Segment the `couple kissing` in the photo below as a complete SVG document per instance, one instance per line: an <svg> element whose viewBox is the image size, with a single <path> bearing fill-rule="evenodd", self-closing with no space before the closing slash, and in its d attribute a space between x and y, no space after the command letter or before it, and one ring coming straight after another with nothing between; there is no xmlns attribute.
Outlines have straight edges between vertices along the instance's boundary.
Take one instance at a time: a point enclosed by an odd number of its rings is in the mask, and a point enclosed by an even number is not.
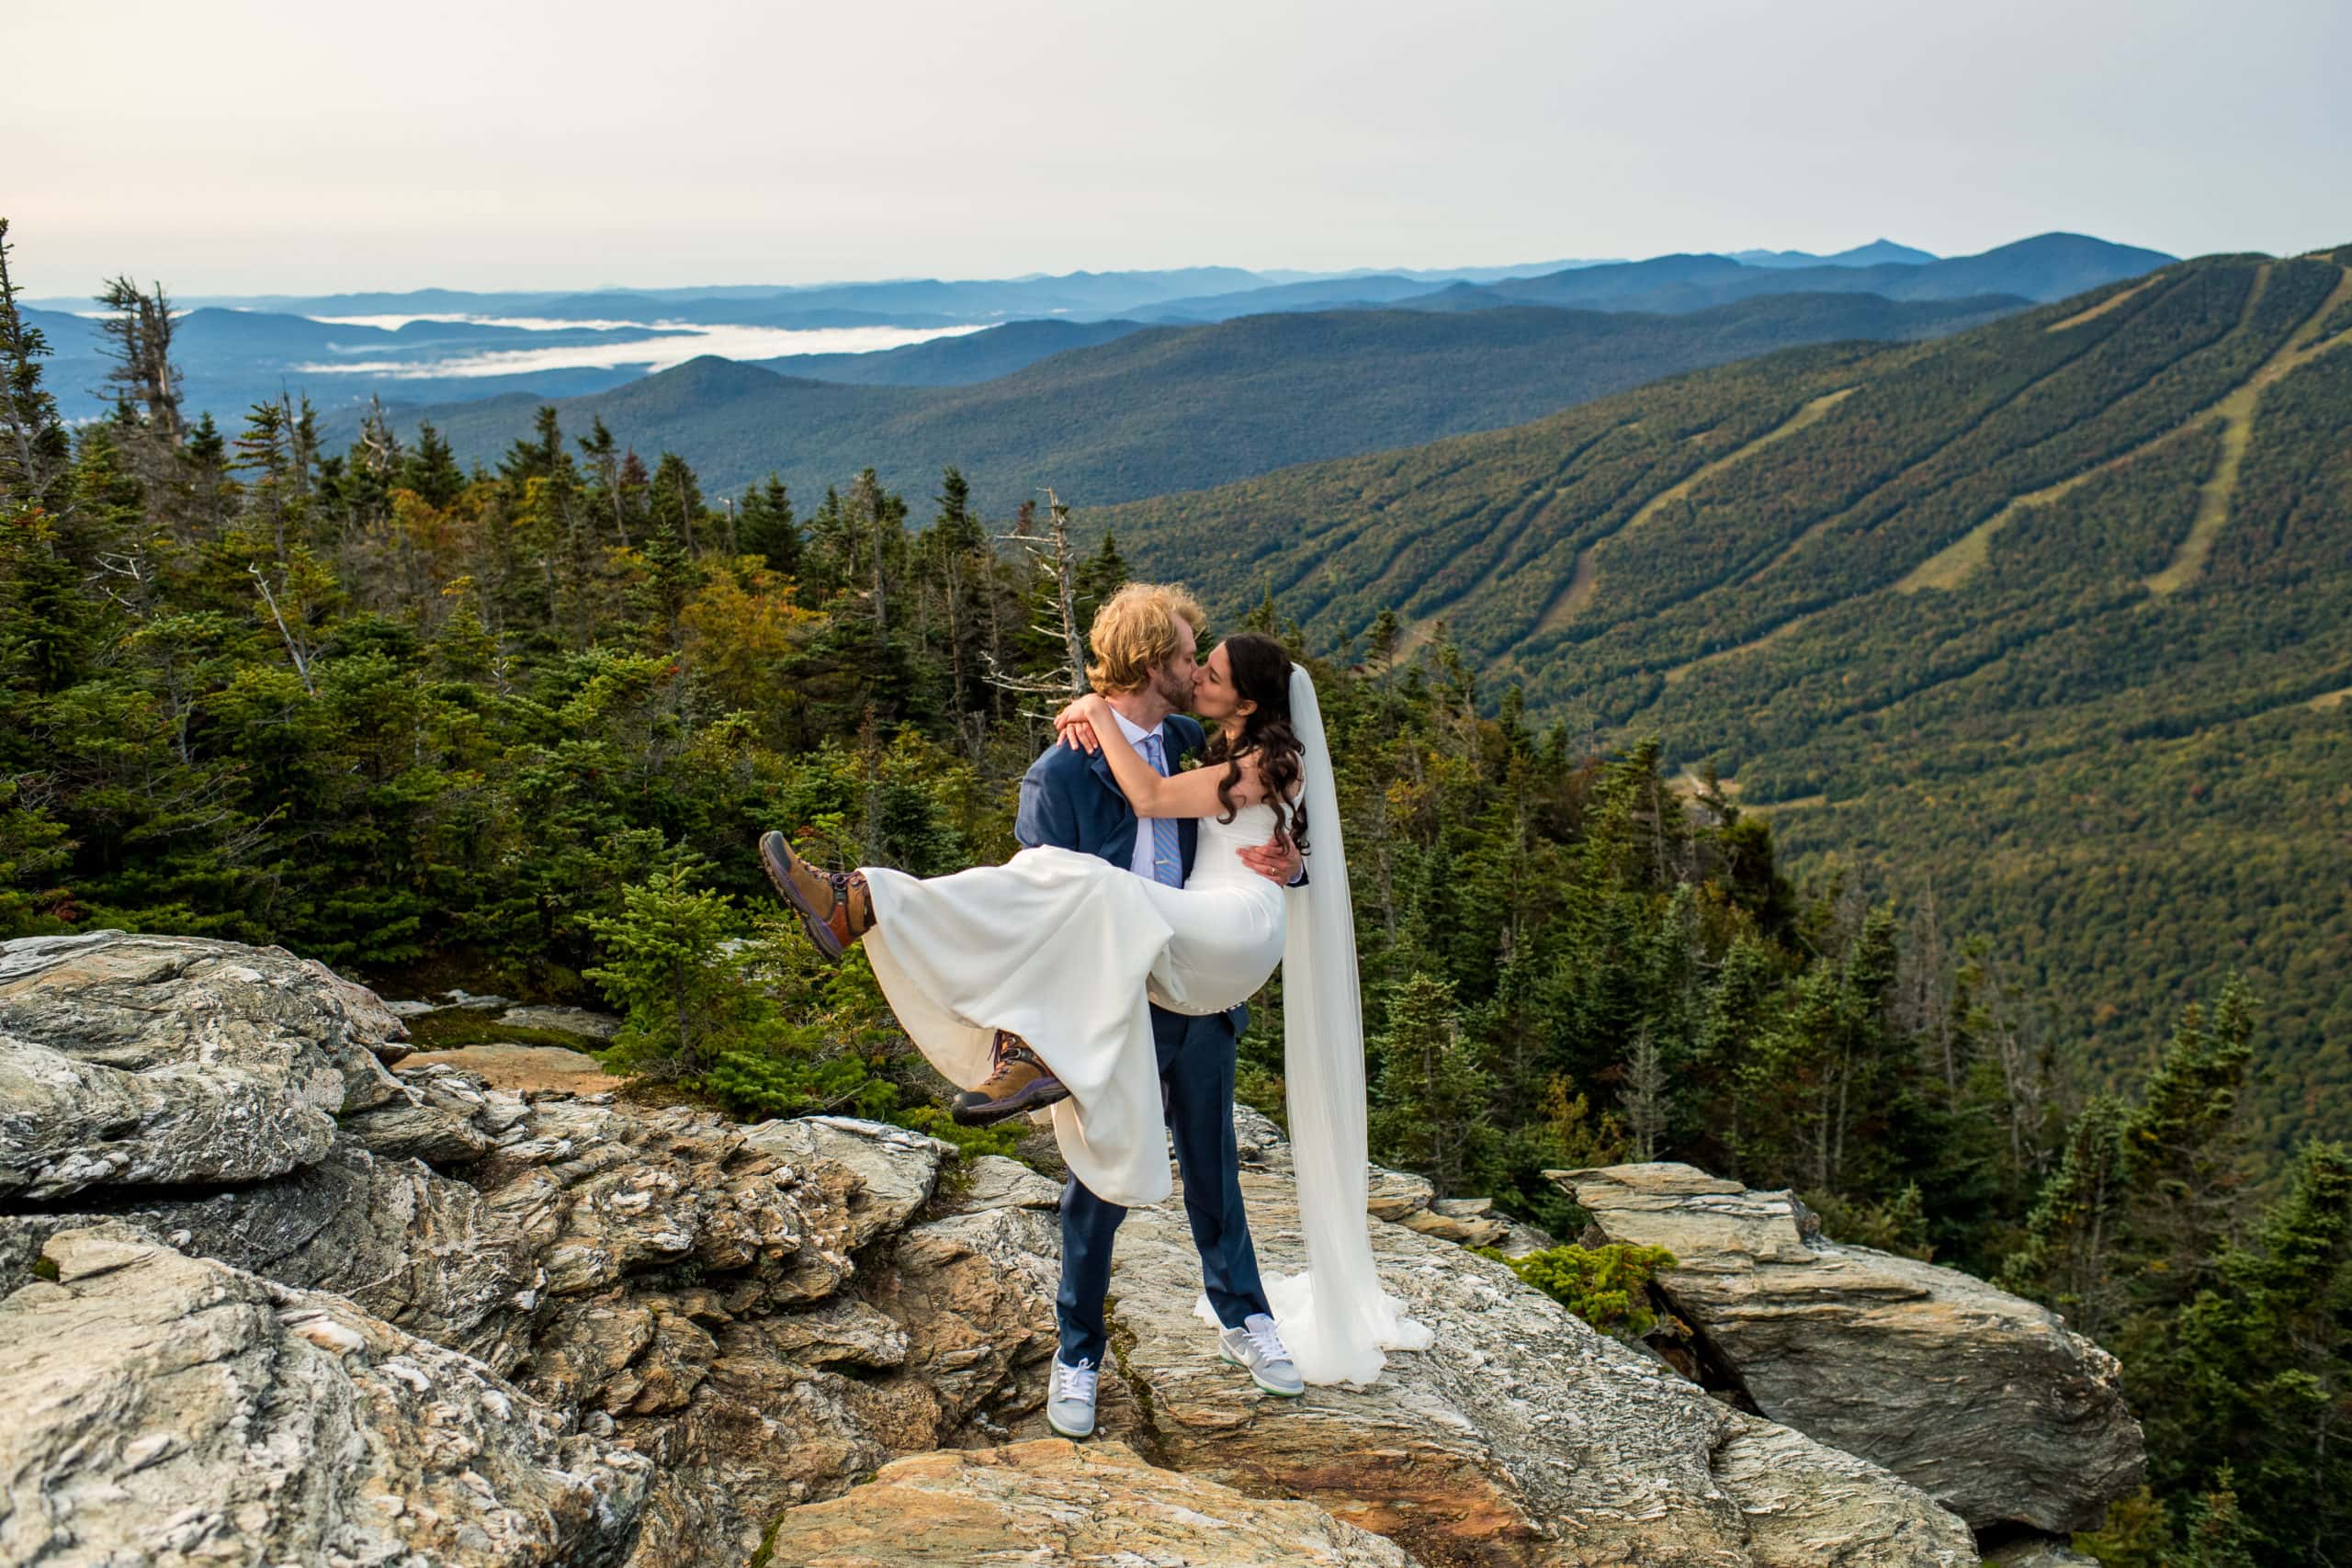
<svg viewBox="0 0 2352 1568"><path fill-rule="evenodd" d="M1127 1209L1169 1198L1171 1141L1221 1356L1273 1394L1377 1377L1386 1349L1423 1348L1430 1337L1381 1288L1369 1249L1363 1034L1351 909L1327 739L1311 677L1274 638L1240 633L1197 655L1206 616L1190 594L1172 587L1131 583L1102 606L1090 631L1089 693L1056 716L1057 739L1023 776L1015 835L1024 848L1009 862L925 880L879 866L829 873L808 864L780 832L763 834L759 850L768 874L820 948L832 957L862 941L885 996L916 1047L957 1088L956 1120L975 1124L1044 1110L1070 1173L1059 1210L1063 1251L1048 1425L1071 1438L1092 1432L1114 1235ZM1252 995L1283 965L1286 1100L1309 1268L1302 1274L1261 1280L1244 1207L1232 1122L1236 1046Z"/></svg>

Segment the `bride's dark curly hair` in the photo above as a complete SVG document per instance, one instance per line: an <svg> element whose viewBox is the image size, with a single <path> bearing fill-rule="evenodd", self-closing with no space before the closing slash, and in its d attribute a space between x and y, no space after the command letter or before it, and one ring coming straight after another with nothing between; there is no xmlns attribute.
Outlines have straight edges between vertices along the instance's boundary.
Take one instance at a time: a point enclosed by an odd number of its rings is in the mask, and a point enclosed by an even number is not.
<svg viewBox="0 0 2352 1568"><path fill-rule="evenodd" d="M1306 816L1300 791L1302 746L1293 729L1290 698L1291 660L1281 643L1258 633L1238 633L1224 640L1236 695L1255 704L1238 738L1229 742L1221 727L1207 738L1204 762L1225 762L1227 770L1217 789L1224 810L1220 822L1232 823L1238 810L1230 792L1241 777L1240 758L1254 752L1259 755L1261 774L1283 834L1301 855L1307 852Z"/></svg>

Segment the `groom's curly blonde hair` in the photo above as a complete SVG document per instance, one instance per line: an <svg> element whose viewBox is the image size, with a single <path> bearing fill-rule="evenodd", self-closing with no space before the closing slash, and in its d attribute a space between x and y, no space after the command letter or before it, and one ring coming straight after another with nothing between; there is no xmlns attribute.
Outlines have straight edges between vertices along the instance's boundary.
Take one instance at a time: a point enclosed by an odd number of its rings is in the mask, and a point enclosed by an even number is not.
<svg viewBox="0 0 2352 1568"><path fill-rule="evenodd" d="M1206 631L1206 615L1199 604L1185 589L1170 585L1130 583L1121 588L1097 611L1087 637L1094 658L1085 671L1093 690L1108 697L1139 691L1148 682L1150 671L1167 664L1178 651L1179 640L1173 619L1181 616L1192 628L1196 638Z"/></svg>

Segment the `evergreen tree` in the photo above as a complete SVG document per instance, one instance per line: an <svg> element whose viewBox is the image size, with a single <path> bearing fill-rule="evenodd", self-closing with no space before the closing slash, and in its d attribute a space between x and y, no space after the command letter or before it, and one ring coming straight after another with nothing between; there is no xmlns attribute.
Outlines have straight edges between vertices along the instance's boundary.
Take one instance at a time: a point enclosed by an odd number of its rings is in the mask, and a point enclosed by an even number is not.
<svg viewBox="0 0 2352 1568"><path fill-rule="evenodd" d="M959 468L950 465L943 469L940 494L934 498L938 509L929 533L931 545L944 554L967 554L986 548L987 536L970 506L969 483Z"/></svg>
<svg viewBox="0 0 2352 1568"><path fill-rule="evenodd" d="M951 466L944 469L934 520L917 543L916 552L925 581L927 601L936 601L937 643L947 662L950 710L960 730L983 704L982 684L992 649L989 634L995 606L991 591L996 563L989 553L987 536L969 504L969 486L960 470Z"/></svg>
<svg viewBox="0 0 2352 1568"><path fill-rule="evenodd" d="M70 459L69 441L53 397L42 384L40 360L51 352L43 333L25 321L17 302L20 291L8 267L7 219L0 216L0 504L27 505L48 499Z"/></svg>
<svg viewBox="0 0 2352 1568"><path fill-rule="evenodd" d="M2168 1314L2143 1338L2162 1339L2162 1358L2143 1353L2159 1379L2141 1391L2154 1475L2172 1488L2227 1495L2232 1501L2227 1529L2193 1515L2183 1536L2191 1546L2216 1533L2235 1549L2240 1536L2261 1550L2243 1561L2314 1567L2333 1562L2352 1526L2352 1453L2339 1438L2352 1425L2352 1154L2337 1144L2314 1143L2301 1150L2283 1196L2266 1213L2247 1246L2222 1250L2211 1271L2216 1280L2174 1319Z"/></svg>
<svg viewBox="0 0 2352 1568"><path fill-rule="evenodd" d="M810 519L804 546L801 580L812 604L826 602L856 579L860 559L858 536L847 525L838 488L829 485L824 499Z"/></svg>
<svg viewBox="0 0 2352 1568"><path fill-rule="evenodd" d="M565 457L558 411L551 405L543 405L535 413L533 435L516 439L500 462L500 477L518 488L530 479L548 476Z"/></svg>
<svg viewBox="0 0 2352 1568"><path fill-rule="evenodd" d="M652 478L649 498L654 528L673 531L689 554L708 541L709 529L706 522L703 498L694 472L681 457L666 451L660 457Z"/></svg>
<svg viewBox="0 0 2352 1568"><path fill-rule="evenodd" d="M850 580L849 586L866 594L868 611L876 626L890 625L890 597L905 573L908 547L905 525L907 509L903 499L881 488L876 469L869 468L860 472L841 502L843 532L853 539L865 572Z"/></svg>
<svg viewBox="0 0 2352 1568"><path fill-rule="evenodd" d="M1127 566L1118 550L1114 536L1106 531L1096 552L1078 566L1076 580L1078 615L1081 625L1091 625L1096 609L1129 580Z"/></svg>
<svg viewBox="0 0 2352 1568"><path fill-rule="evenodd" d="M405 452L397 482L401 488L411 490L431 506L446 509L455 504L466 483L466 476L458 466L449 445L430 422L421 423L415 445Z"/></svg>
<svg viewBox="0 0 2352 1568"><path fill-rule="evenodd" d="M786 486L773 472L764 485L749 487L742 497L739 516L737 538L740 551L760 558L770 570L786 578L797 577L801 566L801 537Z"/></svg>
<svg viewBox="0 0 2352 1568"><path fill-rule="evenodd" d="M589 466L589 482L593 491L588 501L598 522L610 520L616 542L626 548L630 543L621 491L621 461L616 440L600 416L596 416L590 435L576 440Z"/></svg>
<svg viewBox="0 0 2352 1568"><path fill-rule="evenodd" d="M1370 1127L1375 1157L1428 1174L1442 1195L1463 1191L1484 1172L1498 1141L1487 1116L1491 1085L1464 1033L1451 986L1422 973L1415 973L1387 1006L1387 1030L1374 1042L1373 1053L1379 1062L1379 1109Z"/></svg>

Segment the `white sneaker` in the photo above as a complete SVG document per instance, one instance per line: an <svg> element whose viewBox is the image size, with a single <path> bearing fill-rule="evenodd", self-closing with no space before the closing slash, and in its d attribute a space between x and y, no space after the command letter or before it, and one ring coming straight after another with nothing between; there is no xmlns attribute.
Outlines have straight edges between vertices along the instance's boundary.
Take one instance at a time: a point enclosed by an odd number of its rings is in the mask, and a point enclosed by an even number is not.
<svg viewBox="0 0 2352 1568"><path fill-rule="evenodd" d="M1048 1425L1057 1434L1074 1440L1090 1438L1095 1427L1099 1368L1085 1364L1071 1366L1062 1363L1057 1354L1052 1362L1046 1415Z"/></svg>
<svg viewBox="0 0 2352 1568"><path fill-rule="evenodd" d="M1223 1329L1219 1337L1221 1358L1227 1362L1248 1369L1259 1389L1282 1397L1296 1397L1303 1393L1305 1385L1282 1342L1273 1319L1265 1314L1250 1314L1242 1327Z"/></svg>

